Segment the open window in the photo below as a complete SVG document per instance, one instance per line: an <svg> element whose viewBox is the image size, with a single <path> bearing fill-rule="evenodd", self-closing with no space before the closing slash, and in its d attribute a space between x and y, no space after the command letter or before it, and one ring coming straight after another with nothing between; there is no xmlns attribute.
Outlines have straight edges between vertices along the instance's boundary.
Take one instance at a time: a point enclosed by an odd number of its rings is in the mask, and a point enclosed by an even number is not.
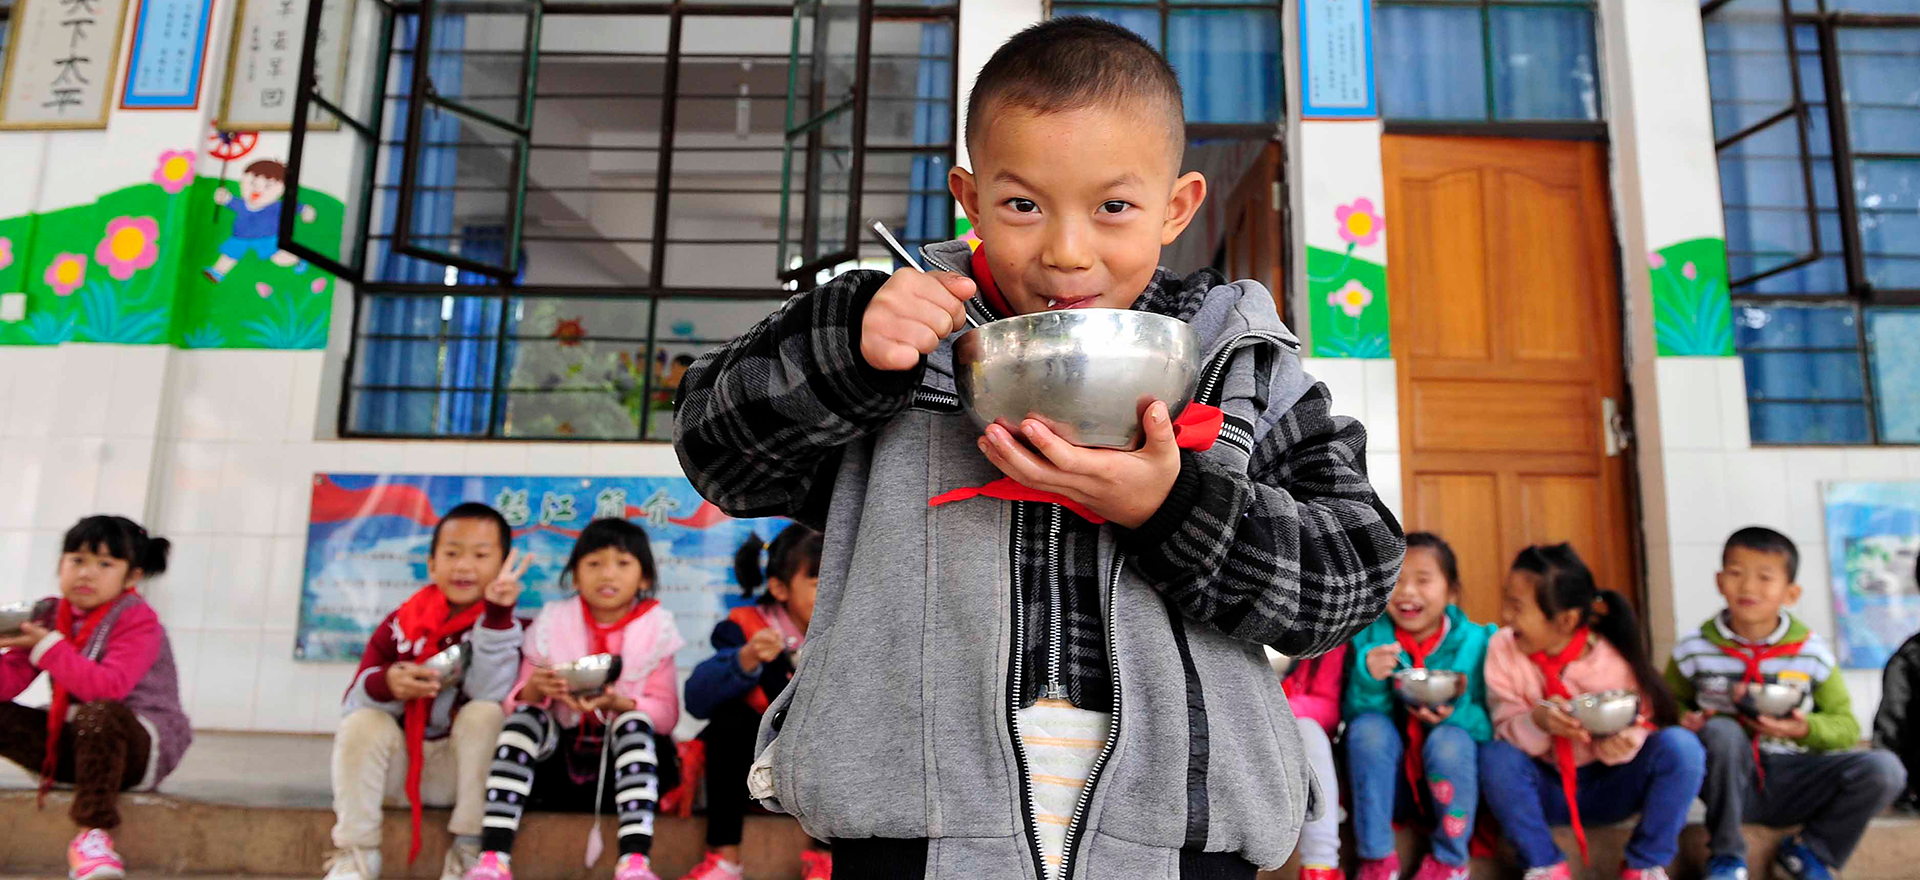
<svg viewBox="0 0 1920 880"><path fill-rule="evenodd" d="M874 14L873 0L799 0L795 3L790 56L783 164L778 274L787 285L811 286L824 273L858 256L868 103L867 86Z"/></svg>
<svg viewBox="0 0 1920 880"><path fill-rule="evenodd" d="M311 182L311 189L337 195L345 205L345 218L339 238L310 224L296 222L298 211L281 212L277 245L355 286L364 281L368 235L387 84L387 58L399 18L398 7L387 0L314 0L307 4L294 105L286 167L286 202L300 205L303 183ZM223 141L236 140L237 133L223 132ZM347 53L347 46L370 47L361 51Z"/></svg>

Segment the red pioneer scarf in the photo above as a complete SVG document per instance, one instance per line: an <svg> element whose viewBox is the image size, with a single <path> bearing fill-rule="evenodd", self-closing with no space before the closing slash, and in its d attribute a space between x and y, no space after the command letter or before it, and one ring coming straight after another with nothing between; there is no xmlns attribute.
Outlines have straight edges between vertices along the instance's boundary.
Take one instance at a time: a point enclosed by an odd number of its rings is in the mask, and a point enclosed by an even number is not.
<svg viewBox="0 0 1920 880"><path fill-rule="evenodd" d="M637 602L628 612L615 622L607 624L600 624L593 615L593 611L583 598L580 603L585 624L588 632L590 645L589 654L610 653L610 635L621 630L645 614L658 604L657 600L650 598Z"/></svg>
<svg viewBox="0 0 1920 880"><path fill-rule="evenodd" d="M1771 646L1719 645L1720 650L1727 655L1743 661L1746 667L1742 683L1760 683L1764 681L1760 663L1771 658L1796 655L1804 643L1805 639L1794 642L1787 642ZM1764 775L1758 736L1749 739L1754 761L1756 787L1764 790Z"/></svg>
<svg viewBox="0 0 1920 880"><path fill-rule="evenodd" d="M422 663L440 652L440 644L445 638L470 629L479 619L484 609L484 602L477 602L455 616L441 588L430 584L409 598L397 611L394 620L404 640L398 647L401 658ZM419 850L422 809L420 786L425 732L435 697L408 700L404 708L404 728L408 759L406 791L411 811L411 834L408 860L411 865Z"/></svg>
<svg viewBox="0 0 1920 880"><path fill-rule="evenodd" d="M1425 726L1409 711L1406 718L1408 743L1406 749L1404 763L1407 778L1416 801L1419 803L1420 781L1424 774L1423 748L1425 735ZM1397 642L1408 655L1410 668L1420 669L1426 667L1426 660L1440 645L1447 633L1448 627L1443 619L1441 628L1424 642L1418 640L1410 634L1396 627L1394 632Z"/></svg>
<svg viewBox="0 0 1920 880"><path fill-rule="evenodd" d="M47 725L47 742L38 794L38 804L43 807L45 798L53 783L58 761L60 737L70 704L70 695L57 679L51 677L51 697ZM78 631L74 630L76 610L64 595L58 602L55 620L55 631L71 638L75 649L84 657L90 642L110 610L123 599L119 598L95 608L91 613L85 614ZM138 595L136 587L128 586L121 596Z"/></svg>
<svg viewBox="0 0 1920 880"><path fill-rule="evenodd" d="M1565 667L1579 657L1587 647L1589 632L1584 626L1574 632L1566 647L1556 655L1550 655L1544 651L1531 654L1530 658L1542 671L1545 682L1545 691L1548 696L1571 699L1573 695L1562 679L1561 674ZM1569 812L1570 822L1580 849L1584 863L1588 861L1588 843L1581 820L1577 800L1577 769L1574 763L1571 740L1564 737L1554 737L1555 755Z"/></svg>

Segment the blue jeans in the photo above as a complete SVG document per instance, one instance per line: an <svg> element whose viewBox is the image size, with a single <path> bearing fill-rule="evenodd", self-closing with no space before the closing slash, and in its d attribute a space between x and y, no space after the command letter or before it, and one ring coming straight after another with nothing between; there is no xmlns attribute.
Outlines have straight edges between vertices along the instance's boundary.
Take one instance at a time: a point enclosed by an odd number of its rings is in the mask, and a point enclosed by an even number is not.
<svg viewBox="0 0 1920 880"><path fill-rule="evenodd" d="M1705 770L1705 752L1697 736L1681 727L1669 727L1650 734L1638 754L1628 764L1611 766L1595 761L1577 769L1577 794L1583 826L1591 828L1620 822L1638 812L1640 819L1624 850L1628 869L1670 866L1677 854L1679 837L1692 801L1699 794ZM1525 868L1549 867L1565 860L1553 839L1549 826L1571 823L1558 769L1551 763L1536 760L1507 742L1497 740L1480 745L1480 773L1487 801L1504 834L1515 847Z"/></svg>
<svg viewBox="0 0 1920 880"><path fill-rule="evenodd" d="M1403 727L1387 714L1366 713L1347 720L1345 747L1353 797L1352 816L1359 857L1370 860L1385 858L1395 852L1393 820L1420 816L1423 804L1435 821L1432 841L1434 858L1451 866L1466 866L1479 796L1476 743L1464 729L1444 725L1428 729L1422 751L1425 778L1418 794L1409 787L1403 763L1406 744Z"/></svg>

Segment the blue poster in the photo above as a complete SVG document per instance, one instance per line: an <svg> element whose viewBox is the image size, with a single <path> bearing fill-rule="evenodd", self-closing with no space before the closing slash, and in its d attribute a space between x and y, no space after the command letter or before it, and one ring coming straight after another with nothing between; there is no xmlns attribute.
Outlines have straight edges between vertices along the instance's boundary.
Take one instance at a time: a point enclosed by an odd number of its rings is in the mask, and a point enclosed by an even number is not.
<svg viewBox="0 0 1920 880"><path fill-rule="evenodd" d="M743 601L732 567L735 552L750 534L769 541L787 522L779 519L736 520L700 498L689 482L679 477L506 477L320 474L314 477L305 571L295 657L307 661L353 661L360 655L374 626L427 582L426 566L432 529L442 513L467 500L490 504L513 525L515 549L535 556L524 578L518 613L530 619L544 602L570 595L559 586L559 577L579 532L593 519L615 515L643 525L648 531L658 571L654 595L673 615L687 645L675 660L686 671L712 653L707 636L729 607Z"/></svg>
<svg viewBox="0 0 1920 880"><path fill-rule="evenodd" d="M121 107L136 109L190 109L197 108L213 0L142 0L135 18L133 41L122 94Z"/></svg>
<svg viewBox="0 0 1920 880"><path fill-rule="evenodd" d="M1370 118L1378 115L1374 75L1370 0L1300 0L1300 54L1303 118Z"/></svg>
<svg viewBox="0 0 1920 880"><path fill-rule="evenodd" d="M1916 584L1916 557L1920 552L1920 482L1834 483L1825 486L1827 555L1837 634L1836 647L1843 668L1882 669L1904 640L1920 629L1920 584Z"/></svg>

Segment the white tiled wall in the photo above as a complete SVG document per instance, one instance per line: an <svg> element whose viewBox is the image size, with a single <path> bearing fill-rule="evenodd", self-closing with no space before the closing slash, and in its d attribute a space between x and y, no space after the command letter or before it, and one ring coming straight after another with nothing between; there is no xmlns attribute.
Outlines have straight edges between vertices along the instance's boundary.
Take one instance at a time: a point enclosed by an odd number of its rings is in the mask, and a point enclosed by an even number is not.
<svg viewBox="0 0 1920 880"><path fill-rule="evenodd" d="M1713 585L1724 540L1731 532L1746 525L1764 525L1786 533L1799 546L1802 598L1791 610L1816 631L1830 638L1835 635L1832 596L1828 585L1821 483L1840 479L1920 480L1920 449L1880 448L1752 447L1749 433L1742 360L1737 358L1659 358L1655 368L1669 532L1666 536L1648 535L1650 549L1665 548L1673 573L1674 626L1679 633L1691 630L1725 605ZM1879 702L1880 678L1878 671L1846 672L1856 714L1867 725Z"/></svg>
<svg viewBox="0 0 1920 880"><path fill-rule="evenodd" d="M1400 436L1395 361L1387 359L1303 358L1303 364L1307 372L1327 386L1332 396L1333 413L1358 418L1367 430L1368 476L1381 498L1396 515L1403 517L1399 440Z"/></svg>

